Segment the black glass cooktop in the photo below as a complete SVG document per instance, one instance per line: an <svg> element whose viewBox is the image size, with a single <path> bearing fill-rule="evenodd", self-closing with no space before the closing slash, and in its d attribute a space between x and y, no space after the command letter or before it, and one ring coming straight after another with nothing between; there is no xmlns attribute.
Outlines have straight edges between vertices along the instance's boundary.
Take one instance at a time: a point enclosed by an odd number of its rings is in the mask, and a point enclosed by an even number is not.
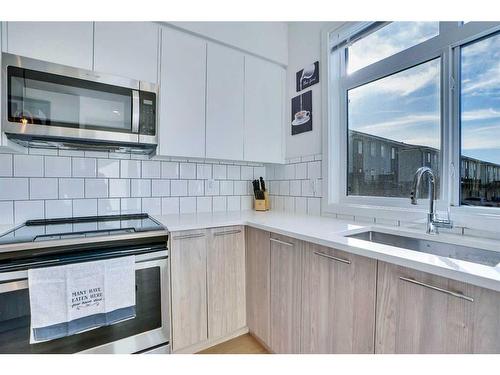
<svg viewBox="0 0 500 375"><path fill-rule="evenodd" d="M28 242L35 242L51 240L80 238L89 237L97 237L138 232L160 230L165 229L162 225L153 219L147 214L131 214L127 215L120 215L98 216L52 219L29 220L24 224L11 230L0 237L0 245L5 244Z"/></svg>

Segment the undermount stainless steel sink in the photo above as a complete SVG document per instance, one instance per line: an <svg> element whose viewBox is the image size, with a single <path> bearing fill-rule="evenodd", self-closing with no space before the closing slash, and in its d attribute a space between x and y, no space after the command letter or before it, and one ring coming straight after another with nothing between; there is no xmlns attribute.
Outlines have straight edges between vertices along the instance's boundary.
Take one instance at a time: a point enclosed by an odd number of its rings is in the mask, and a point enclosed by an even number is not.
<svg viewBox="0 0 500 375"><path fill-rule="evenodd" d="M453 244L416 238L405 236L391 234L375 231L368 231L346 236L348 237L396 247L436 255L475 263L490 266L495 266L500 263L500 252Z"/></svg>

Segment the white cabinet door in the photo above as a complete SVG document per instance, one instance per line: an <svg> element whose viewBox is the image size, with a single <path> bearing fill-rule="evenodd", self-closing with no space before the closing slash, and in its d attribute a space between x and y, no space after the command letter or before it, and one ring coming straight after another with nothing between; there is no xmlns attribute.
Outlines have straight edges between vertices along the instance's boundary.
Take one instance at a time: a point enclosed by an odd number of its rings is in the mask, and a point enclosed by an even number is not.
<svg viewBox="0 0 500 375"><path fill-rule="evenodd" d="M7 37L7 44L1 47L6 51L10 53L56 63L90 70L92 69L93 47L93 22L8 22L6 27Z"/></svg>
<svg viewBox="0 0 500 375"><path fill-rule="evenodd" d="M209 42L207 49L207 102L206 135L206 157L210 158L234 160L243 160L244 101L244 55L238 51Z"/></svg>
<svg viewBox="0 0 500 375"><path fill-rule="evenodd" d="M162 31L160 94L160 103L159 148L158 155L169 156L194 157L205 158L205 111L206 67L206 42L199 38L165 27Z"/></svg>
<svg viewBox="0 0 500 375"><path fill-rule="evenodd" d="M244 161L283 163L283 117L285 72L283 68L275 64L250 56L245 56L245 117L244 140Z"/></svg>
<svg viewBox="0 0 500 375"><path fill-rule="evenodd" d="M159 25L151 22L95 22L94 55L94 70L98 72L111 74L148 82L156 83L158 79L157 75L158 67Z"/></svg>

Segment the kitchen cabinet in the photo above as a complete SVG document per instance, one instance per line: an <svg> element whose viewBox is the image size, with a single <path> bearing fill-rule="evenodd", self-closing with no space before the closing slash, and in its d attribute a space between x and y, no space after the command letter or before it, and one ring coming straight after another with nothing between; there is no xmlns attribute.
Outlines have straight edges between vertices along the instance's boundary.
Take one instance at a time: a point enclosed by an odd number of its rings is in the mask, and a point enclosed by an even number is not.
<svg viewBox="0 0 500 375"><path fill-rule="evenodd" d="M5 22L4 30L6 43L2 46L2 50L14 54L84 69L92 70L93 64L93 22Z"/></svg>
<svg viewBox="0 0 500 375"><path fill-rule="evenodd" d="M374 353L376 283L378 261L314 244L306 243L304 249L302 287L302 320L301 353L322 353L329 354L346 353L365 354Z"/></svg>
<svg viewBox="0 0 500 375"><path fill-rule="evenodd" d="M207 340L208 322L207 317L207 238L205 229L190 231L172 232L171 237L171 278L172 300L172 336L173 352Z"/></svg>
<svg viewBox="0 0 500 375"><path fill-rule="evenodd" d="M255 336L268 347L270 347L270 266L270 232L248 227L246 229L246 285L247 307L247 325L251 334Z"/></svg>
<svg viewBox="0 0 500 375"><path fill-rule="evenodd" d="M159 25L152 22L95 22L94 35L94 70L101 73L107 73L134 79L153 83L157 83L159 39Z"/></svg>
<svg viewBox="0 0 500 375"><path fill-rule="evenodd" d="M376 330L376 353L500 353L500 293L449 279L382 262L379 262L378 272Z"/></svg>
<svg viewBox="0 0 500 375"><path fill-rule="evenodd" d="M271 263L270 268L271 292L271 310L270 317L271 334L270 345L272 350L277 353L300 353L301 295L301 282L302 254L303 242L283 236L272 234L270 240Z"/></svg>
<svg viewBox="0 0 500 375"><path fill-rule="evenodd" d="M205 109L206 79L206 40L169 28L163 27L162 33L160 92L159 145L158 155L205 158Z"/></svg>
<svg viewBox="0 0 500 375"><path fill-rule="evenodd" d="M285 70L280 66L252 56L245 56L245 102L244 111L245 115L244 128L244 160L256 162L283 163L284 159L283 145L284 141L284 104Z"/></svg>
<svg viewBox="0 0 500 375"><path fill-rule="evenodd" d="M208 338L213 339L223 337L246 326L245 268L245 254L244 227L239 226L235 227L217 228L210 230L207 258L208 302Z"/></svg>
<svg viewBox="0 0 500 375"><path fill-rule="evenodd" d="M206 141L206 158L236 160L243 160L244 126L244 55L240 52L230 48L213 43L209 43L207 47L207 86Z"/></svg>

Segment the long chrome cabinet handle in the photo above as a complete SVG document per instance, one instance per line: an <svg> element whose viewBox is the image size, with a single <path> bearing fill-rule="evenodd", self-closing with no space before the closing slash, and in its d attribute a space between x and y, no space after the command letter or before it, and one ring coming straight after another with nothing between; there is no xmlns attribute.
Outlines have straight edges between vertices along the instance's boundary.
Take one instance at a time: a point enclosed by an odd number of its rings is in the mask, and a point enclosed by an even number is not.
<svg viewBox="0 0 500 375"><path fill-rule="evenodd" d="M293 245L295 244L279 240L274 238L270 238L270 241L284 245L291 247L295 246Z"/></svg>
<svg viewBox="0 0 500 375"><path fill-rule="evenodd" d="M172 237L175 240L187 239L191 239L203 237L205 236L205 233L200 233L196 234L183 235Z"/></svg>
<svg viewBox="0 0 500 375"><path fill-rule="evenodd" d="M428 284L421 282L411 278L401 277L400 276L400 280L411 283L421 286L440 292L459 298L466 300L470 302L474 302L474 299L461 293L448 290Z"/></svg>
<svg viewBox="0 0 500 375"><path fill-rule="evenodd" d="M346 264L350 265L351 263L351 261L333 256L320 252L314 251L314 254L328 259Z"/></svg>
<svg viewBox="0 0 500 375"><path fill-rule="evenodd" d="M132 90L132 133L137 134L139 133L140 113L140 102L139 91L135 90Z"/></svg>
<svg viewBox="0 0 500 375"><path fill-rule="evenodd" d="M241 233L241 230L237 229L239 230L232 230L217 232L214 233L214 236L221 236L235 234Z"/></svg>

